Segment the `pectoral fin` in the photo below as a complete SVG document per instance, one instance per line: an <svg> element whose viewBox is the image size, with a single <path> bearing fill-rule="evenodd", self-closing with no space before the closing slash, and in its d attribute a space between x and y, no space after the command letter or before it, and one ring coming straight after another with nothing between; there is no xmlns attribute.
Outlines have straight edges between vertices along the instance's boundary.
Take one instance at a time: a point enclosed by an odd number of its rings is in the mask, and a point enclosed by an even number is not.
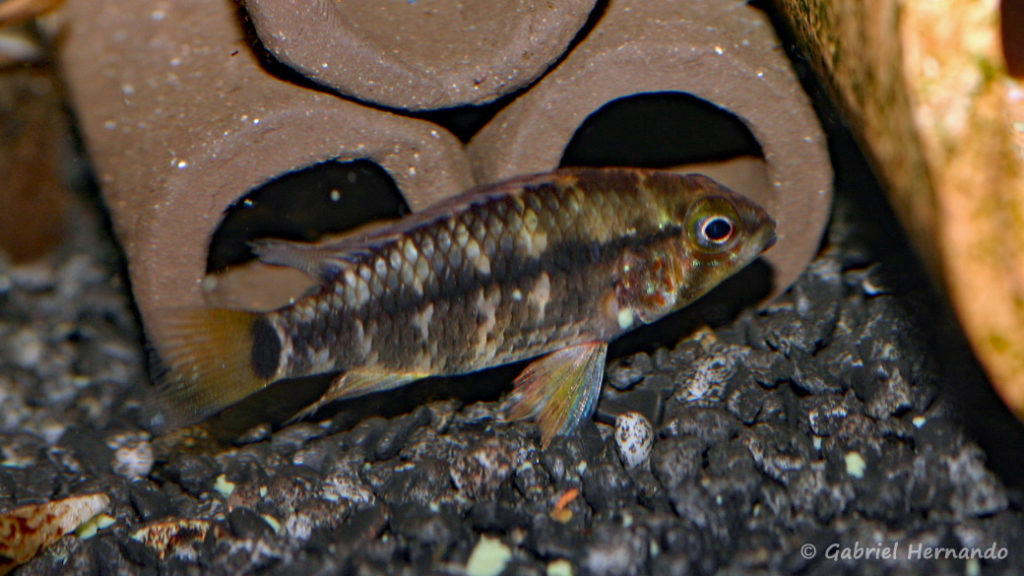
<svg viewBox="0 0 1024 576"><path fill-rule="evenodd" d="M569 433L574 430L581 421L593 414L600 393L608 344L601 341L594 341L564 348L541 358L528 365L515 381L515 388L511 397L512 406L508 415L510 419L536 418L541 431L542 444L545 448L555 436Z"/></svg>
<svg viewBox="0 0 1024 576"><path fill-rule="evenodd" d="M416 380L424 378L429 375L413 373L397 373L377 371L357 370L352 370L342 374L336 378L325 392L317 401L300 412L290 420L294 421L309 417L322 407L334 401L354 398L373 393L397 388Z"/></svg>

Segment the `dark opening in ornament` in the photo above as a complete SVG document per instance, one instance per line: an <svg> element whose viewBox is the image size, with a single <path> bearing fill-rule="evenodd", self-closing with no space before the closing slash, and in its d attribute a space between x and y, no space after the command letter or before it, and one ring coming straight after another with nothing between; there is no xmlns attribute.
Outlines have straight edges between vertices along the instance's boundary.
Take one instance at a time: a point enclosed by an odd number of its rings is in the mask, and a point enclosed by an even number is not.
<svg viewBox="0 0 1024 576"><path fill-rule="evenodd" d="M622 165L655 168L669 168L687 164L717 161L738 157L764 157L760 145L746 126L733 114L704 100L682 92L659 92L640 94L614 100L590 115L578 129L563 154L561 166L597 166Z"/></svg>
<svg viewBox="0 0 1024 576"><path fill-rule="evenodd" d="M393 179L376 163L366 160L348 162L329 161L285 174L251 191L229 208L211 241L207 264L207 273L217 273L255 258L248 245L251 240L269 237L311 242L325 235L340 233L371 220L396 218L408 213L409 209Z"/></svg>

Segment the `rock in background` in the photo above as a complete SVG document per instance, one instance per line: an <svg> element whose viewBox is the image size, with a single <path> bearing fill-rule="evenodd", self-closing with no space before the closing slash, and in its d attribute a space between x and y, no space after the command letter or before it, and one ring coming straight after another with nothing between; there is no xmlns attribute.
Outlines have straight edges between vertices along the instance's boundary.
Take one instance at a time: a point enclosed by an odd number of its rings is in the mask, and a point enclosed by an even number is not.
<svg viewBox="0 0 1024 576"><path fill-rule="evenodd" d="M794 30L794 39L832 93L884 181L890 198L931 271L947 290L973 347L1005 402L1024 420L1024 257L1024 87L1009 75L1010 69L1021 75L1020 35L1024 27L1024 13L1016 2L953 0L818 0L807 2L776 0L783 19Z"/></svg>

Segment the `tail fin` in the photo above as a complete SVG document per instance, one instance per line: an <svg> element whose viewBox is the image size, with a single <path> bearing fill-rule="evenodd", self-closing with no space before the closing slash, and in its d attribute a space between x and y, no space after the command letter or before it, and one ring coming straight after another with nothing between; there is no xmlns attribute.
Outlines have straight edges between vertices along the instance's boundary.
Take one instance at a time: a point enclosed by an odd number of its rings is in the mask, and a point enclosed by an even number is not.
<svg viewBox="0 0 1024 576"><path fill-rule="evenodd" d="M163 392L179 412L178 416L190 421L200 420L262 389L274 379L280 347L276 334L260 314L239 310L217 309L202 309L179 312L172 319L160 350L162 361L170 368L159 384ZM253 350L258 345L261 350Z"/></svg>

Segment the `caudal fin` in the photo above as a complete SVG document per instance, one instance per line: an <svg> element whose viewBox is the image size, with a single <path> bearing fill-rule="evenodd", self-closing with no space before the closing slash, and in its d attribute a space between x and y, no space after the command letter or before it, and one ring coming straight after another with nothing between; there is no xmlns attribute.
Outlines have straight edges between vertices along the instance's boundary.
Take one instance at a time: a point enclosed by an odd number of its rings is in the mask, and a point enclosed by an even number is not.
<svg viewBox="0 0 1024 576"><path fill-rule="evenodd" d="M275 331L260 314L238 310L216 309L181 311L173 316L159 352L164 363L170 369L160 382L163 393L172 403L181 418L190 421L198 421L262 389L274 379L280 354L280 343Z"/></svg>

